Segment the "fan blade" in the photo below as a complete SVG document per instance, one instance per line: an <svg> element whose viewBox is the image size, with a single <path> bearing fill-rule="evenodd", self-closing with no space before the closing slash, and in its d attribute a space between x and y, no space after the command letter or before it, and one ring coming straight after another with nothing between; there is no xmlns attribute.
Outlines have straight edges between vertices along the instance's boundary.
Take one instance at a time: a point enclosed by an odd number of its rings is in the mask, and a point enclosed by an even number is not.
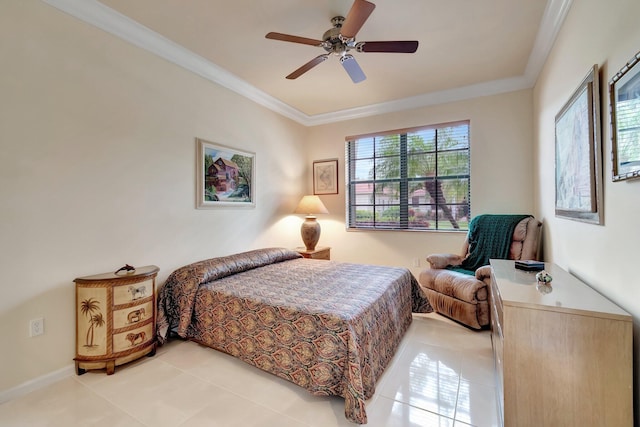
<svg viewBox="0 0 640 427"><path fill-rule="evenodd" d="M364 42L358 42L355 49L359 52L374 52L397 53L413 53L417 51L418 45L418 41L368 41Z"/></svg>
<svg viewBox="0 0 640 427"><path fill-rule="evenodd" d="M344 68L347 72L351 78L354 83L358 83L366 79L366 77L359 65L355 59L352 55L347 54L341 57L340 61Z"/></svg>
<svg viewBox="0 0 640 427"><path fill-rule="evenodd" d="M342 36L347 39L351 39L354 38L375 8L375 4L372 3L365 0L355 0L343 23L340 31Z"/></svg>
<svg viewBox="0 0 640 427"><path fill-rule="evenodd" d="M295 79L308 71L319 64L325 61L329 56L329 54L324 54L318 56L302 66L287 76L285 77L288 79Z"/></svg>
<svg viewBox="0 0 640 427"><path fill-rule="evenodd" d="M315 46L321 46L324 42L320 40L313 39L296 36L280 33L274 32L270 32L265 36L267 39L271 39L283 41L303 44Z"/></svg>

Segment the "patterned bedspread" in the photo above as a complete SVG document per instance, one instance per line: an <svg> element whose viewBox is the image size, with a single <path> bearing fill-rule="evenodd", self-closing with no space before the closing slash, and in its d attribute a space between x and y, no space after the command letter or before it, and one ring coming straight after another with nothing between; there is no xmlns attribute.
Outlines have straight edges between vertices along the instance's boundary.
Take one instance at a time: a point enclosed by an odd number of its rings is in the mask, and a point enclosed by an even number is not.
<svg viewBox="0 0 640 427"><path fill-rule="evenodd" d="M172 273L159 293L158 306L158 340L163 343L171 329L180 335L237 357L246 362L301 386L316 395L335 395L344 397L346 418L360 424L366 423L365 401L373 395L376 382L393 356L412 319L411 312L431 312L431 308L412 274L406 269L305 259L295 252L284 249L271 248L203 261L180 268Z"/></svg>

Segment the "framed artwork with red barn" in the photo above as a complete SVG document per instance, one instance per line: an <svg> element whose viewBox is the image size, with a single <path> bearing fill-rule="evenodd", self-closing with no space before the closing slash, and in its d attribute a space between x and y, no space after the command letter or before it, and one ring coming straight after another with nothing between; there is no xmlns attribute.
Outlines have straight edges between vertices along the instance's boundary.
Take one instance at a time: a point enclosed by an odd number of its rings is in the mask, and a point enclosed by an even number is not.
<svg viewBox="0 0 640 427"><path fill-rule="evenodd" d="M201 209L220 207L255 207L255 153L244 151L196 138L196 147L197 155L196 174L197 193L196 208Z"/></svg>

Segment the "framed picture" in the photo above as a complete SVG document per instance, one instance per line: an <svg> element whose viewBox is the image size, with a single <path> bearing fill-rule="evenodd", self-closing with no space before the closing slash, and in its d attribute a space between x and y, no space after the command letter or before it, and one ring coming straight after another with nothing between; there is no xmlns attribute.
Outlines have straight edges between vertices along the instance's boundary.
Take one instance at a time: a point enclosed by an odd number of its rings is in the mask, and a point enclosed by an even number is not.
<svg viewBox="0 0 640 427"><path fill-rule="evenodd" d="M600 131L599 90L598 66L594 65L577 89L555 118L556 178L556 203L555 210L556 216L602 225L602 163Z"/></svg>
<svg viewBox="0 0 640 427"><path fill-rule="evenodd" d="M640 177L640 64L640 51L613 77L609 84L612 149L612 181L618 181Z"/></svg>
<svg viewBox="0 0 640 427"><path fill-rule="evenodd" d="M196 138L197 161L196 166L196 193L197 197L196 206L199 209L222 207L255 207L255 154L220 145Z"/></svg>
<svg viewBox="0 0 640 427"><path fill-rule="evenodd" d="M338 159L329 159L325 160L313 161L313 177L314 195L338 194Z"/></svg>

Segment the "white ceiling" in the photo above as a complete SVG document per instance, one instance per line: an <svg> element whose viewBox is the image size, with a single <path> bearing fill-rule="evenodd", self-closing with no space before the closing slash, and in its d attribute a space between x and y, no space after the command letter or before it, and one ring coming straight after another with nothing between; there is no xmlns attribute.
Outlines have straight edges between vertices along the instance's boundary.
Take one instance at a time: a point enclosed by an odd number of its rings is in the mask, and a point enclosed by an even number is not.
<svg viewBox="0 0 640 427"><path fill-rule="evenodd" d="M313 58L325 52L322 48L266 39L265 33L272 31L316 39L332 26L330 20L334 16L347 14L354 0L236 0L232 1L190 0L42 0L47 3L155 53L206 78L229 88L305 125L311 125L531 87L534 83L572 0L372 0L377 6L357 36L357 41L398 40L419 40L419 48L415 54L380 53L353 53L368 78L363 82L354 85L334 55L294 81L284 77Z"/></svg>

